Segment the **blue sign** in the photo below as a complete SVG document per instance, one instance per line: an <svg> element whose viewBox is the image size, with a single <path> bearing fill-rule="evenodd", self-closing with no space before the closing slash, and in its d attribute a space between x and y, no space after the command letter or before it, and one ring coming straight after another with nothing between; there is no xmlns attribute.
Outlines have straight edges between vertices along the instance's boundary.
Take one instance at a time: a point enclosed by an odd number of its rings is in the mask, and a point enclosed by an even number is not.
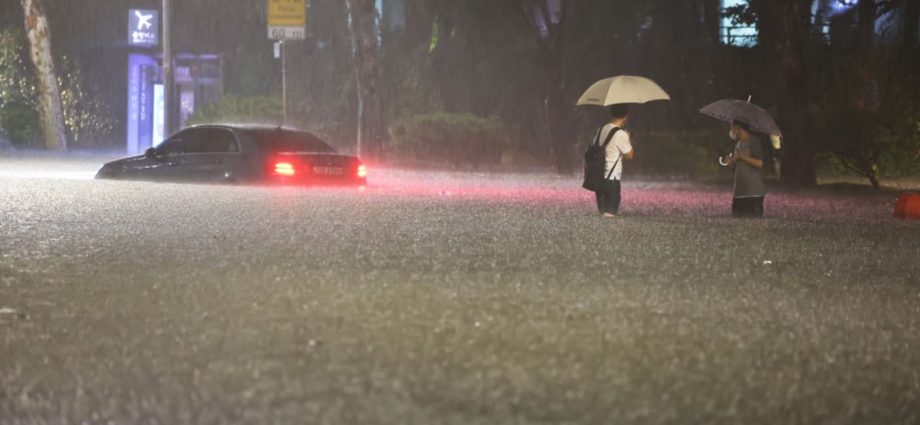
<svg viewBox="0 0 920 425"><path fill-rule="evenodd" d="M159 42L159 13L157 10L129 9L129 45L133 46L148 47L157 46Z"/></svg>
<svg viewBox="0 0 920 425"><path fill-rule="evenodd" d="M127 126L127 153L132 154L140 153L154 145L154 104L154 83L157 78L158 66L157 62L149 56L140 54L129 54Z"/></svg>

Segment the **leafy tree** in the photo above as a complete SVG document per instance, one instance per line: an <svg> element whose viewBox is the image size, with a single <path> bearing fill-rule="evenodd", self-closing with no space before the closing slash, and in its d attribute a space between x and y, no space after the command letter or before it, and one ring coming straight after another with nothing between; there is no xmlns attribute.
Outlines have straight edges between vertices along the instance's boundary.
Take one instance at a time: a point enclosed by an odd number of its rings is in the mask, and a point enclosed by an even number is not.
<svg viewBox="0 0 920 425"><path fill-rule="evenodd" d="M25 147L40 147L41 129L37 88L33 83L34 77L28 73L28 66L25 60L25 47L22 42L24 36L20 30L11 28L0 33L0 126L7 130L12 140ZM79 64L65 57L60 60L62 72L57 76L57 83L60 89L65 127L73 146L88 146L97 145L113 130L114 122L107 106L83 87L83 77Z"/></svg>
<svg viewBox="0 0 920 425"><path fill-rule="evenodd" d="M39 118L34 100L34 86L31 82L31 77L27 75L28 69L23 48L21 31L11 28L0 32L0 124L14 143L20 146L30 146L39 140L41 132L39 124Z"/></svg>

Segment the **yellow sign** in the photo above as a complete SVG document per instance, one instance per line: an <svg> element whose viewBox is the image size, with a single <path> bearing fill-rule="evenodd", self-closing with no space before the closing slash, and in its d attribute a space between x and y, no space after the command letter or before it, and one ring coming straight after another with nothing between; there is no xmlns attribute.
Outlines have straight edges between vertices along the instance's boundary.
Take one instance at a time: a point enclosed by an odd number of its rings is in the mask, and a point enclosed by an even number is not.
<svg viewBox="0 0 920 425"><path fill-rule="evenodd" d="M268 22L269 37L275 39L300 39L304 38L306 19L306 11L305 0L267 0Z"/></svg>

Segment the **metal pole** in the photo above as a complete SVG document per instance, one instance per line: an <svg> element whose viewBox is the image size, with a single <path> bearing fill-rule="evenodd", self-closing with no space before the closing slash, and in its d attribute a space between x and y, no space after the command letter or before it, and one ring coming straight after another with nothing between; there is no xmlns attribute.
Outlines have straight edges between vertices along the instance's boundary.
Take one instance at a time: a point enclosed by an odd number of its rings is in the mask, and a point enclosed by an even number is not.
<svg viewBox="0 0 920 425"><path fill-rule="evenodd" d="M289 116L288 100L287 79L287 65L285 41L281 39L280 43L282 70L282 92L283 114L283 124L286 125L290 122L288 120Z"/></svg>
<svg viewBox="0 0 920 425"><path fill-rule="evenodd" d="M356 70L356 86L358 106L357 111L357 123L356 146L356 156L360 157L362 152L363 133L364 125L364 100L361 94L361 80L357 76L357 68Z"/></svg>
<svg viewBox="0 0 920 425"><path fill-rule="evenodd" d="M171 0L163 0L162 6L163 22L162 28L163 36L163 73L164 95L164 136L168 137L172 135L173 131L173 115L174 91L175 87L173 71L173 56L171 36L171 29L172 11Z"/></svg>

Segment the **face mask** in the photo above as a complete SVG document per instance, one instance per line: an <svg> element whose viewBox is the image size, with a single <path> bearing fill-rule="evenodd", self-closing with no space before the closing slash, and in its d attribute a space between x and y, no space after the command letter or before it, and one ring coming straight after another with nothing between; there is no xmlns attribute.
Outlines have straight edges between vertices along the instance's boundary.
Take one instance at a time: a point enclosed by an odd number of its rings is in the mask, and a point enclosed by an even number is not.
<svg viewBox="0 0 920 425"><path fill-rule="evenodd" d="M738 140L738 134L736 130L735 129L731 129L729 133L729 138L730 136L731 140L736 141Z"/></svg>

